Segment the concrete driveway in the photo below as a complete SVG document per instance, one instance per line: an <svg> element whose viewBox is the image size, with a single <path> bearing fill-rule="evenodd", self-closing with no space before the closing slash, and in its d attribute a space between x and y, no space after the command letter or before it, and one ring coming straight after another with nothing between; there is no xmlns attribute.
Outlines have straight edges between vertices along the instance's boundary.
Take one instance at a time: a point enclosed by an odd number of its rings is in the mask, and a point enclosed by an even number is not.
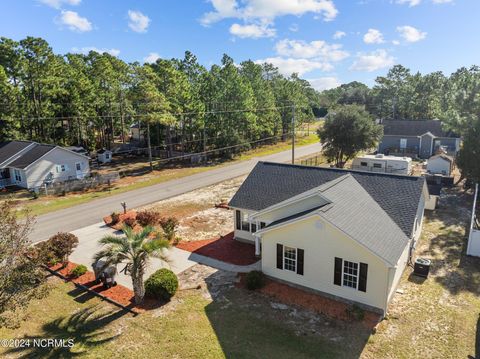
<svg viewBox="0 0 480 359"><path fill-rule="evenodd" d="M136 208L200 188L215 184L223 181L241 176L250 172L258 161L287 162L292 158L289 150L274 154L255 158L174 180L147 187L118 194L95 200L79 205L40 216L36 220L36 225L30 236L31 242L37 242L48 238L58 232L70 232L96 223L111 212L121 210L120 203L125 201L130 209ZM303 146L296 148L296 158L301 157L321 151L322 147L320 143Z"/></svg>
<svg viewBox="0 0 480 359"><path fill-rule="evenodd" d="M79 238L79 244L70 257L71 261L78 264L83 264L87 266L89 270L92 270L93 256L102 248L98 241L103 237L109 235L115 235L120 236L122 232L111 229L102 222L85 227L71 232ZM163 267L168 268L176 274L178 274L198 263L190 259L191 253L174 247L172 247L165 252L169 262L165 262L156 258L151 259L145 273L145 280L155 271ZM116 279L118 283L128 288L132 289L131 277L122 273L118 273ZM118 265L117 270L123 269L123 265Z"/></svg>

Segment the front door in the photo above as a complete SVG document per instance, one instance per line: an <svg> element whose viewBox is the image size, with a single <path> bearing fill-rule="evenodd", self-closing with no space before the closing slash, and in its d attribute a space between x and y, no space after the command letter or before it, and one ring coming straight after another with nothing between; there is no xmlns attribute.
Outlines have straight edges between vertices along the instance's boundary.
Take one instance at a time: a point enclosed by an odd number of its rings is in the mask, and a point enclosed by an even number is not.
<svg viewBox="0 0 480 359"><path fill-rule="evenodd" d="M77 179L83 179L82 164L79 162L75 164L76 171L76 175Z"/></svg>

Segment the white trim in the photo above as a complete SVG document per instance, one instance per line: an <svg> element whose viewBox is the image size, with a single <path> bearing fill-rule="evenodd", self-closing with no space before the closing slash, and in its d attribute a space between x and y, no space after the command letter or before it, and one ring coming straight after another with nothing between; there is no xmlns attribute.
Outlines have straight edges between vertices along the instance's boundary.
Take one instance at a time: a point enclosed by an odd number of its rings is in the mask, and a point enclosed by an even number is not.
<svg viewBox="0 0 480 359"><path fill-rule="evenodd" d="M353 289L357 291L358 291L360 266L360 262L353 261L351 260L347 260L343 258L341 258L342 260L342 269L341 286L349 289ZM357 274L356 275L345 273L348 275L356 278L355 285L356 283L355 287L352 287L344 284L344 274L345 262L348 262L356 265Z"/></svg>
<svg viewBox="0 0 480 359"><path fill-rule="evenodd" d="M286 246L287 245L282 245L283 252L282 255L282 266L283 270L288 270L286 271L297 273L298 263L298 248L294 247ZM285 249L287 248L296 250L295 251L295 259L287 258L285 255ZM291 261L294 261L294 270L288 269L285 268L285 259L287 259Z"/></svg>

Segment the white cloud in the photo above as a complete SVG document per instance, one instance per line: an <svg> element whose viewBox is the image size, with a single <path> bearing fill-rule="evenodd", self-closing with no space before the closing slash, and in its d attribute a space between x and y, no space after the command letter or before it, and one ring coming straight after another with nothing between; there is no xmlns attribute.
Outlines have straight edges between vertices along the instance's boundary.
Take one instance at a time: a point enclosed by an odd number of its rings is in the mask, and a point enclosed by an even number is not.
<svg viewBox="0 0 480 359"><path fill-rule="evenodd" d="M306 59L294 58L271 57L255 61L255 63L261 64L265 63L269 63L273 65L279 69L279 72L286 76L296 73L300 76L313 70L332 71L333 69L332 65L324 62Z"/></svg>
<svg viewBox="0 0 480 359"><path fill-rule="evenodd" d="M346 36L346 33L343 31L336 31L333 36L333 39L340 39Z"/></svg>
<svg viewBox="0 0 480 359"><path fill-rule="evenodd" d="M426 38L427 34L426 32L423 32L411 26L405 25L407 26L401 26L397 27L397 31L404 40L411 43L416 42L417 42Z"/></svg>
<svg viewBox="0 0 480 359"><path fill-rule="evenodd" d="M299 28L299 25L295 23L291 24L289 27L289 31L294 32L298 32Z"/></svg>
<svg viewBox="0 0 480 359"><path fill-rule="evenodd" d="M155 52L151 52L143 59L145 63L154 63L159 59L162 57L157 53Z"/></svg>
<svg viewBox="0 0 480 359"><path fill-rule="evenodd" d="M385 50L380 49L369 53L358 53L356 59L350 68L350 70L371 72L391 66L395 64L395 59Z"/></svg>
<svg viewBox="0 0 480 359"><path fill-rule="evenodd" d="M285 57L300 58L306 58L308 59L315 58L322 61L328 62L332 61L335 62L340 61L348 57L349 53L342 49L342 45L338 44L329 44L323 40L312 41L308 43L301 40L293 40L285 39L276 43L275 47L277 54Z"/></svg>
<svg viewBox="0 0 480 359"><path fill-rule="evenodd" d="M39 2L56 9L60 9L61 8L63 4L68 5L75 6L80 4L81 2L81 0L39 0Z"/></svg>
<svg viewBox="0 0 480 359"><path fill-rule="evenodd" d="M335 77L322 77L320 78L308 79L309 83L313 86L312 87L319 91L327 90L330 89L335 88L341 85L340 81Z"/></svg>
<svg viewBox="0 0 480 359"><path fill-rule="evenodd" d="M128 16L129 20L128 25L132 30L139 33L143 33L146 32L150 22L150 18L139 11L128 10Z"/></svg>
<svg viewBox="0 0 480 359"><path fill-rule="evenodd" d="M441 4L450 3L454 1L452 0L432 0L434 4Z"/></svg>
<svg viewBox="0 0 480 359"><path fill-rule="evenodd" d="M396 40L393 40L392 43L394 45L400 45L400 41Z"/></svg>
<svg viewBox="0 0 480 359"><path fill-rule="evenodd" d="M92 30L92 25L90 21L86 18L80 16L77 12L71 11L62 10L61 15L60 13L59 23L67 26L70 30L80 32L87 32Z"/></svg>
<svg viewBox="0 0 480 359"><path fill-rule="evenodd" d="M270 27L269 23L259 24L249 24L241 25L236 23L230 26L230 33L235 36L242 38L255 38L253 39L268 37L274 37L276 34L276 30Z"/></svg>
<svg viewBox="0 0 480 359"><path fill-rule="evenodd" d="M367 44L378 44L383 43L385 42L383 36L383 35L380 31L376 29L371 28L364 34L363 39L363 41Z"/></svg>
<svg viewBox="0 0 480 359"><path fill-rule="evenodd" d="M418 5L421 3L421 0L396 0L396 3L401 4L408 4L410 8Z"/></svg>
<svg viewBox="0 0 480 359"><path fill-rule="evenodd" d="M300 16L310 12L321 15L326 22L332 20L337 16L338 12L332 0L245 0L238 2L235 0L209 0L213 6L215 10L205 14L201 19L201 24L208 25L226 18L236 18L246 20L244 21L259 19L268 19L272 20L277 17L287 15L291 15Z"/></svg>
<svg viewBox="0 0 480 359"><path fill-rule="evenodd" d="M72 48L72 52L76 53L87 54L91 51L94 51L100 53L107 53L113 56L117 56L120 54L120 50L113 48L110 49L106 48L99 48L91 46L92 47L86 47L78 48L76 47Z"/></svg>

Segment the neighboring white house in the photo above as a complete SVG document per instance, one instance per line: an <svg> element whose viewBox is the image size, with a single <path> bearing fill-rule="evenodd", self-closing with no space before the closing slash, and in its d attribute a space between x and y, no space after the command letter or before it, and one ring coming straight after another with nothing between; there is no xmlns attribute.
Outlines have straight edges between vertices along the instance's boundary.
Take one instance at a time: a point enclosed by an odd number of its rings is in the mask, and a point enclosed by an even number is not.
<svg viewBox="0 0 480 359"><path fill-rule="evenodd" d="M101 164L110 163L112 160L112 156L113 152L109 150L105 149L104 149L97 151L97 158L98 162L103 163Z"/></svg>
<svg viewBox="0 0 480 359"><path fill-rule="evenodd" d="M479 190L479 186L480 185L476 184L475 188L473 205L472 210L471 222L469 232L469 236L467 248L467 255L480 256L480 224L479 219L477 216L477 201L480 194Z"/></svg>
<svg viewBox="0 0 480 359"><path fill-rule="evenodd" d="M255 242L256 255L261 255L262 271L269 276L337 300L360 305L366 309L385 314L403 272L411 257L421 232L425 202L429 195L425 178L274 163L259 162L229 203L235 214L235 239Z"/></svg>
<svg viewBox="0 0 480 359"><path fill-rule="evenodd" d="M137 123L132 124L130 127L131 140L135 142L143 142L145 139L145 129L143 128L141 128L141 124L137 122Z"/></svg>
<svg viewBox="0 0 480 359"><path fill-rule="evenodd" d="M427 166L426 168L428 173L435 174L440 174L446 176L450 176L453 170L454 163L454 159L447 155L443 154L439 154L433 156L428 159Z"/></svg>
<svg viewBox="0 0 480 359"><path fill-rule="evenodd" d="M89 158L86 156L55 145L40 144L35 142L27 141L9 141L0 143L0 186L6 187L14 185L28 189L36 189L43 186L46 183L61 182L76 179L82 179L90 174L89 162Z"/></svg>
<svg viewBox="0 0 480 359"><path fill-rule="evenodd" d="M379 172L397 174L402 174L409 175L412 171L412 159L409 157L405 157L387 156L383 154L379 154L375 155L365 155L357 157L353 160L352 165L352 169L359 170L374 172Z"/></svg>

